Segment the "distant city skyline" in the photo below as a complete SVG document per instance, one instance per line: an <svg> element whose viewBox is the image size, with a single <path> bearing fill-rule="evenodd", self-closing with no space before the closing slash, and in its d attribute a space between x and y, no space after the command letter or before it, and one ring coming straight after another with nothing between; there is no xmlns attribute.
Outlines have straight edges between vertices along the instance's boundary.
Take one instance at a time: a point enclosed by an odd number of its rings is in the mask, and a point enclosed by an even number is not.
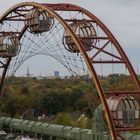
<svg viewBox="0 0 140 140"><path fill-rule="evenodd" d="M107 26L117 39L120 43L122 47L125 51L133 66L136 72L139 72L140 63L139 59L140 59L140 10L140 1L138 0L129 0L125 1L119 0L88 0L84 1L78 0L46 0L48 1L42 0L34 0L35 2L46 3L44 2L53 3L71 3L76 4L88 10L94 14ZM58 63L58 66L44 67L45 63L45 56L37 56L28 61L18 70L17 75L20 75L25 74L28 66L30 70L33 74L38 75L42 72L42 75L48 75L49 73L53 73L53 71L60 71L60 75L62 75L66 73L66 69L62 67ZM8 8L20 2L31 1L29 0L24 0L26 1L18 0L1 0L0 9L1 16ZM51 64L55 63L55 61L51 60ZM36 66L37 61L38 62L38 66ZM46 58L49 59L51 58Z"/></svg>

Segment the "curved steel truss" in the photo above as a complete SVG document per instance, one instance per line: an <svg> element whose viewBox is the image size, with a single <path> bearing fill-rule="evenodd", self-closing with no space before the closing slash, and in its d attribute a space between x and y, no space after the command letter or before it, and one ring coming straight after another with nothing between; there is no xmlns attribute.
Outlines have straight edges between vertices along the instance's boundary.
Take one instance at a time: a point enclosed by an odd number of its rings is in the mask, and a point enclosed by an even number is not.
<svg viewBox="0 0 140 140"><path fill-rule="evenodd" d="M86 68L89 70L97 89L102 105L104 109L106 118L110 132L112 140L117 140L118 131L115 127L107 102L105 92L98 77L98 71L96 71L96 65L106 66L111 65L121 65L127 69L130 75L135 86L134 90L128 91L129 90L118 91L115 89L107 92L113 94L120 94L140 94L140 84L132 66L122 48L118 42L106 26L94 15L88 11L78 6L70 4L45 4L29 2L24 2L26 3L21 3L14 6L5 12L0 18L0 42L1 49L0 54L1 58L0 61L1 75L0 92L2 88L6 74L9 75L14 74L24 61L33 56L39 54L48 55L52 57L58 61L67 68L70 73L74 75L86 75ZM11 47L9 43L6 50L4 48L4 41L1 41L1 39L4 35L7 36L11 36L11 34L17 37L20 43L15 45L19 45L18 52L16 48L13 53L9 48ZM14 38L10 37L11 41ZM7 51L7 54L2 52Z"/></svg>

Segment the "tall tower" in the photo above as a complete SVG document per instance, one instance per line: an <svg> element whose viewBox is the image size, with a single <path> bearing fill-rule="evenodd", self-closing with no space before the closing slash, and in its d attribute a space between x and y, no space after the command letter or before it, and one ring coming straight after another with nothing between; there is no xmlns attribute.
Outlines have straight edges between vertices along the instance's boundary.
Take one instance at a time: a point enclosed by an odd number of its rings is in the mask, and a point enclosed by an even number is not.
<svg viewBox="0 0 140 140"><path fill-rule="evenodd" d="M29 79L30 75L31 77L29 67L27 67L26 77L27 76Z"/></svg>

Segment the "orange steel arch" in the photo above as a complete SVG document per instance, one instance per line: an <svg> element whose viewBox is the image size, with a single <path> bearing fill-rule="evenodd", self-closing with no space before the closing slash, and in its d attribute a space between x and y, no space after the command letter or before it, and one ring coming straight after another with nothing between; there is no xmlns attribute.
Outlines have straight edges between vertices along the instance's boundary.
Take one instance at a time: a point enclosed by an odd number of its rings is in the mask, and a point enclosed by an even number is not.
<svg viewBox="0 0 140 140"><path fill-rule="evenodd" d="M20 7L25 6L33 6L43 10L45 10L58 20L64 27L72 38L77 47L81 53L86 63L91 74L95 84L100 98L104 109L111 136L111 139L113 140L117 140L117 134L112 117L108 106L105 94L99 80L93 65L94 64L90 58L88 56L86 52L82 46L82 44L78 38L72 30L66 21L59 15L55 12L60 10L63 11L69 11L67 10L74 11L78 11L82 12L95 22L107 35L119 53L120 54L122 63L124 63L128 69L133 80L137 88L137 89L136 93L140 93L140 84L137 77L135 72L131 64L123 50L118 42L112 34L108 29L98 18L88 11L83 8L80 7L72 4L43 4L31 2L22 2L24 3L20 3L14 6L5 12L0 18L0 23L2 23L9 13ZM6 62L3 66L3 72L0 85L0 90L1 92L2 88L6 73L11 60L11 58L8 58ZM18 36L19 38L20 39L26 30L26 28L25 26L22 30L20 35Z"/></svg>

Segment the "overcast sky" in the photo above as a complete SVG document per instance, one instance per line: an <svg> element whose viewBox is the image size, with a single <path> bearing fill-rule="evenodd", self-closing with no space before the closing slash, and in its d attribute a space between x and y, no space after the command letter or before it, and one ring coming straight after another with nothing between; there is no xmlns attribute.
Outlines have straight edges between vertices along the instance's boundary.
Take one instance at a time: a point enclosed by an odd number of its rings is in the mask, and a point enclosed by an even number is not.
<svg viewBox="0 0 140 140"><path fill-rule="evenodd" d="M46 3L44 2L51 3L71 3L79 5L87 9L97 16L111 31L115 36L122 46L128 56L134 67L136 70L136 67L140 67L140 0L34 0L35 2L39 2ZM2 14L4 11L17 3L21 2L30 1L28 0L23 1L21 0L0 0L0 13Z"/></svg>

